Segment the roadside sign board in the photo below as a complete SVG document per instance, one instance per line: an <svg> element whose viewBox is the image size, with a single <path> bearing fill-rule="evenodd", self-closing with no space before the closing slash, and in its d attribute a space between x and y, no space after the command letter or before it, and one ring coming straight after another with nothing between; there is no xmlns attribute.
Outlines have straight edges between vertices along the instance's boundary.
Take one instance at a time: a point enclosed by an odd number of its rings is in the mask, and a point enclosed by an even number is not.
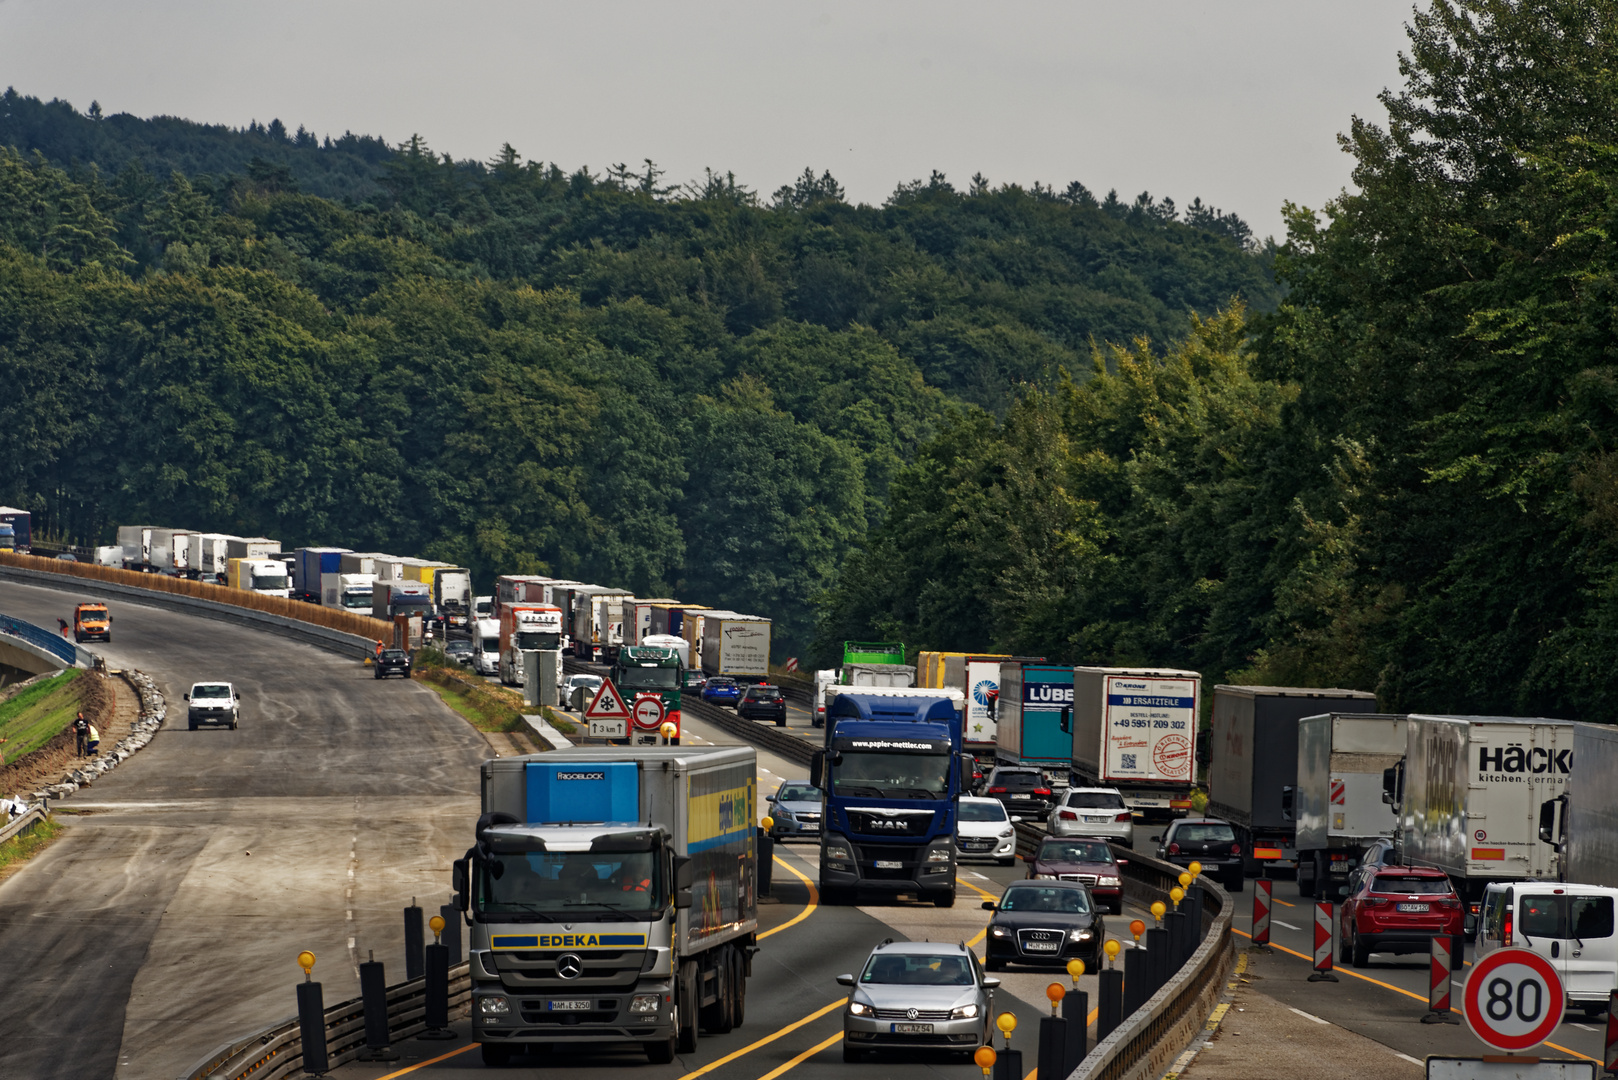
<svg viewBox="0 0 1618 1080"><path fill-rule="evenodd" d="M1481 1041L1499 1050L1515 1053L1534 1047L1552 1035L1561 1022L1564 1009L1564 990L1558 973L1547 959L1527 948L1505 948L1490 953L1474 963L1462 991L1463 1015L1469 1027Z"/></svg>
<svg viewBox="0 0 1618 1080"><path fill-rule="evenodd" d="M588 733L591 737L610 738L625 738L628 734L628 722L622 718L610 718L606 719L593 719L589 721Z"/></svg>
<svg viewBox="0 0 1618 1080"><path fill-rule="evenodd" d="M613 719L627 721L631 718L631 711L610 678L603 678L601 685L584 713L584 718L588 720L604 720Z"/></svg>
<svg viewBox="0 0 1618 1080"><path fill-rule="evenodd" d="M1526 1057L1513 1061L1472 1058L1447 1058L1427 1057L1426 1062L1426 1080L1596 1080L1596 1062L1587 1060L1541 1059Z"/></svg>
<svg viewBox="0 0 1618 1080"><path fill-rule="evenodd" d="M654 695L644 695L636 700L633 710L634 721L637 727L649 730L656 730L662 723L666 714L665 707L660 696Z"/></svg>

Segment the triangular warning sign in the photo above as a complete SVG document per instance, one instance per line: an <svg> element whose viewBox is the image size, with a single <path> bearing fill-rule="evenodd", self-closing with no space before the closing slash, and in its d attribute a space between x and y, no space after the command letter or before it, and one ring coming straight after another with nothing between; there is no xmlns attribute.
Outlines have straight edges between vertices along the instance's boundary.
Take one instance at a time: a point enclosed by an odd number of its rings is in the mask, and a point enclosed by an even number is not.
<svg viewBox="0 0 1618 1080"><path fill-rule="evenodd" d="M631 711L610 678L604 678L600 688L583 714L585 719L630 719Z"/></svg>

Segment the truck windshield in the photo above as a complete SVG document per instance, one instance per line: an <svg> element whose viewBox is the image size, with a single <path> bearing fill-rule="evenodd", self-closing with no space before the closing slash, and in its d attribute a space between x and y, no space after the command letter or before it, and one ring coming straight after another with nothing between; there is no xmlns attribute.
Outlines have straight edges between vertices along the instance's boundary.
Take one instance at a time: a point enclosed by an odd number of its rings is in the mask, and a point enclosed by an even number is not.
<svg viewBox="0 0 1618 1080"><path fill-rule="evenodd" d="M498 653L499 649L499 641L497 637L484 637L481 639L483 652L493 654Z"/></svg>
<svg viewBox="0 0 1618 1080"><path fill-rule="evenodd" d="M554 650L560 648L560 634L552 632L523 631L515 634L518 651L535 650Z"/></svg>
<svg viewBox="0 0 1618 1080"><path fill-rule="evenodd" d="M480 883L479 910L487 914L552 914L560 918L596 909L635 915L649 915L663 910L656 854L649 852L599 854L586 852L541 852L501 855L484 867ZM501 867L497 877L493 867Z"/></svg>
<svg viewBox="0 0 1618 1080"><path fill-rule="evenodd" d="M342 594L342 607L347 608L357 608L370 609L372 605L372 594L368 592L361 593L351 592Z"/></svg>
<svg viewBox="0 0 1618 1080"><path fill-rule="evenodd" d="M847 797L900 798L943 798L947 790L951 758L946 754L928 754L843 751L835 768L833 795Z"/></svg>
<svg viewBox="0 0 1618 1080"><path fill-rule="evenodd" d="M255 573L251 575L252 590L279 590L289 588L287 575L263 574Z"/></svg>
<svg viewBox="0 0 1618 1080"><path fill-rule="evenodd" d="M627 667L622 669L618 685L625 690L640 690L673 689L680 686L679 669L675 668L641 667Z"/></svg>

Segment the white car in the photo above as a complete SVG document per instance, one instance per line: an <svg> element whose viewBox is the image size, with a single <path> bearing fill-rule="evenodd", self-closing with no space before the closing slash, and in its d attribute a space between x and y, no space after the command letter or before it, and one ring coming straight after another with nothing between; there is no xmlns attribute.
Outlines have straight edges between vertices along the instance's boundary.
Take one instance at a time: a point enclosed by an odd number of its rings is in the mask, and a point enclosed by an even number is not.
<svg viewBox="0 0 1618 1080"><path fill-rule="evenodd" d="M240 696L229 682L195 683L183 698L188 703L187 716L189 730L195 731L200 724L220 725L235 729L239 726Z"/></svg>
<svg viewBox="0 0 1618 1080"><path fill-rule="evenodd" d="M1050 835L1066 837L1078 836L1104 838L1132 847L1134 840L1134 825L1133 816L1119 791L1112 788L1072 787L1051 811L1047 819L1047 830Z"/></svg>
<svg viewBox="0 0 1618 1080"><path fill-rule="evenodd" d="M1016 842L1013 820L999 799L963 796L959 799L956 843L958 859L993 859L1003 866L1011 866L1015 862Z"/></svg>
<svg viewBox="0 0 1618 1080"><path fill-rule="evenodd" d="M568 711L573 711L575 691L582 689L582 703L579 707L581 711L588 707L602 683L602 676L581 673L569 676L562 689L561 695L563 708Z"/></svg>

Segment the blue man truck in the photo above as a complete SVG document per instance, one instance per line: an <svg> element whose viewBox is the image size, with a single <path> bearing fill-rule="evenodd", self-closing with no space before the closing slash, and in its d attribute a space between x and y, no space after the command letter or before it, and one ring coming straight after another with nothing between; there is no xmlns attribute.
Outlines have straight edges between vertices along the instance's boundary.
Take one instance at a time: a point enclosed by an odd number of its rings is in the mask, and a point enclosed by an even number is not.
<svg viewBox="0 0 1618 1080"><path fill-rule="evenodd" d="M959 690L862 687L835 694L827 707L824 748L815 752L811 765L812 780L823 792L823 828L819 875L822 901L828 904L852 903L858 894L913 895L943 908L954 905L955 895L957 801L969 786L974 767L962 744L964 696Z"/></svg>
<svg viewBox="0 0 1618 1080"><path fill-rule="evenodd" d="M453 866L458 905L469 915L472 1034L487 1065L501 1065L544 1046L617 1051L625 1042L638 1043L654 1064L696 1051L699 1030L721 1034L741 1025L757 937L756 750L742 746L670 747L585 747L485 761L481 768L482 806L474 847Z"/></svg>

